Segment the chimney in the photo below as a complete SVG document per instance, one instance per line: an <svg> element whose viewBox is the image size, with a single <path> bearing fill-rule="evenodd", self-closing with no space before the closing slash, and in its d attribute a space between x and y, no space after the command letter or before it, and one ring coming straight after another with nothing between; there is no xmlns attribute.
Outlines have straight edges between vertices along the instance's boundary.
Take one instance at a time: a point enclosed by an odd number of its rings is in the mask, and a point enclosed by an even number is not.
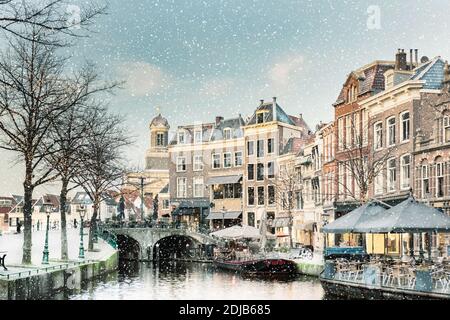
<svg viewBox="0 0 450 320"><path fill-rule="evenodd" d="M225 119L221 116L216 116L216 120L215 121L216 125L219 125L222 120L223 120Z"/></svg>
<svg viewBox="0 0 450 320"><path fill-rule="evenodd" d="M302 119L302 113L300 113L299 116L300 119Z"/></svg>
<svg viewBox="0 0 450 320"><path fill-rule="evenodd" d="M407 55L404 51L404 49L398 49L398 51L396 55L395 64L395 70L407 70Z"/></svg>
<svg viewBox="0 0 450 320"><path fill-rule="evenodd" d="M410 49L410 70L413 70L414 69L413 56L413 49Z"/></svg>
<svg viewBox="0 0 450 320"><path fill-rule="evenodd" d="M415 58L416 68L419 64L418 57L418 49L415 49Z"/></svg>
<svg viewBox="0 0 450 320"><path fill-rule="evenodd" d="M262 105L264 103L264 99L261 99L260 101L260 105Z"/></svg>
<svg viewBox="0 0 450 320"><path fill-rule="evenodd" d="M273 97L273 121L277 121L277 108L276 97Z"/></svg>

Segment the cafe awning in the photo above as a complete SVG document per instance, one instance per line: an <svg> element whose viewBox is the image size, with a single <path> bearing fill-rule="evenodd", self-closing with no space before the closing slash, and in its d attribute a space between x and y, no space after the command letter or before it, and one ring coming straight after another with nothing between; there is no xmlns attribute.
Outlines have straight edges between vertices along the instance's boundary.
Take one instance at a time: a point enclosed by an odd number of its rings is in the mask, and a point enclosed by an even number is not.
<svg viewBox="0 0 450 320"><path fill-rule="evenodd" d="M189 215L194 213L193 209L200 208L209 208L210 206L210 201L205 199L184 199L186 200L181 200L178 204L176 208L172 213L172 215Z"/></svg>
<svg viewBox="0 0 450 320"><path fill-rule="evenodd" d="M418 202L411 196L396 206L382 212L375 217L361 224L358 228L358 232L373 233L409 233L432 232L450 232L450 217L446 214L430 206Z"/></svg>
<svg viewBox="0 0 450 320"><path fill-rule="evenodd" d="M242 214L242 212L240 211L227 211L225 212L212 212L205 218L208 220L221 219L219 220L223 219L227 220L228 219L238 219Z"/></svg>
<svg viewBox="0 0 450 320"><path fill-rule="evenodd" d="M208 185L225 184L233 184L237 183L242 179L242 175L240 173L239 175L235 175L221 176L211 177L207 180L206 184Z"/></svg>
<svg viewBox="0 0 450 320"><path fill-rule="evenodd" d="M359 232L359 226L365 222L376 218L382 212L387 210L376 202L370 202L366 204L359 207L343 216L328 224L323 227L321 231L325 233L342 233Z"/></svg>

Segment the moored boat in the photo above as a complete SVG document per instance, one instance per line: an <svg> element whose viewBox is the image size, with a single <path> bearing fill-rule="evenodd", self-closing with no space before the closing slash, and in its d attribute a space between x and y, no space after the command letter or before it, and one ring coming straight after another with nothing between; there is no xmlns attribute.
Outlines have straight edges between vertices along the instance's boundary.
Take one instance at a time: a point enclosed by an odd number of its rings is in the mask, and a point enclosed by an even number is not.
<svg viewBox="0 0 450 320"><path fill-rule="evenodd" d="M238 272L244 274L267 275L290 275L296 273L296 266L295 262L286 259L270 258L259 258L261 259L239 260L215 260L214 265L222 269Z"/></svg>

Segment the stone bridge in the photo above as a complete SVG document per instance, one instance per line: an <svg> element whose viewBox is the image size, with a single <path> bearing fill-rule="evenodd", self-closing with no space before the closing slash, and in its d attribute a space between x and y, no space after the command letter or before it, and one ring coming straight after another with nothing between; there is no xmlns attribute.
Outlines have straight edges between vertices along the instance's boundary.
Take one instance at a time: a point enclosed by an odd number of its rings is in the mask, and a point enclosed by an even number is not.
<svg viewBox="0 0 450 320"><path fill-rule="evenodd" d="M186 229L166 228L107 228L102 232L107 232L115 236L119 251L120 257L125 259L145 261L151 261L159 259L163 253L166 258L170 258L186 256L193 258L199 258L204 257L208 246L218 244L217 240L208 235Z"/></svg>

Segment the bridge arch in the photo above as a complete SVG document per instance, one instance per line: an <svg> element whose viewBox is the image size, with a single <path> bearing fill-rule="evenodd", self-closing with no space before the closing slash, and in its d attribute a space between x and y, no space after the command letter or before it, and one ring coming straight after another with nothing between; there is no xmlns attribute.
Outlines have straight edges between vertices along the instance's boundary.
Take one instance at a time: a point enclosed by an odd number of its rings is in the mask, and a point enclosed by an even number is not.
<svg viewBox="0 0 450 320"><path fill-rule="evenodd" d="M176 258L194 258L199 256L200 252L203 248L203 245L196 239L187 235L173 234L160 238L153 246L153 254L152 259L155 261L160 260L164 260Z"/></svg>
<svg viewBox="0 0 450 320"><path fill-rule="evenodd" d="M141 246L138 240L135 239L129 235L123 234L117 234L117 246L119 255L119 259L130 260L140 260L142 257Z"/></svg>

